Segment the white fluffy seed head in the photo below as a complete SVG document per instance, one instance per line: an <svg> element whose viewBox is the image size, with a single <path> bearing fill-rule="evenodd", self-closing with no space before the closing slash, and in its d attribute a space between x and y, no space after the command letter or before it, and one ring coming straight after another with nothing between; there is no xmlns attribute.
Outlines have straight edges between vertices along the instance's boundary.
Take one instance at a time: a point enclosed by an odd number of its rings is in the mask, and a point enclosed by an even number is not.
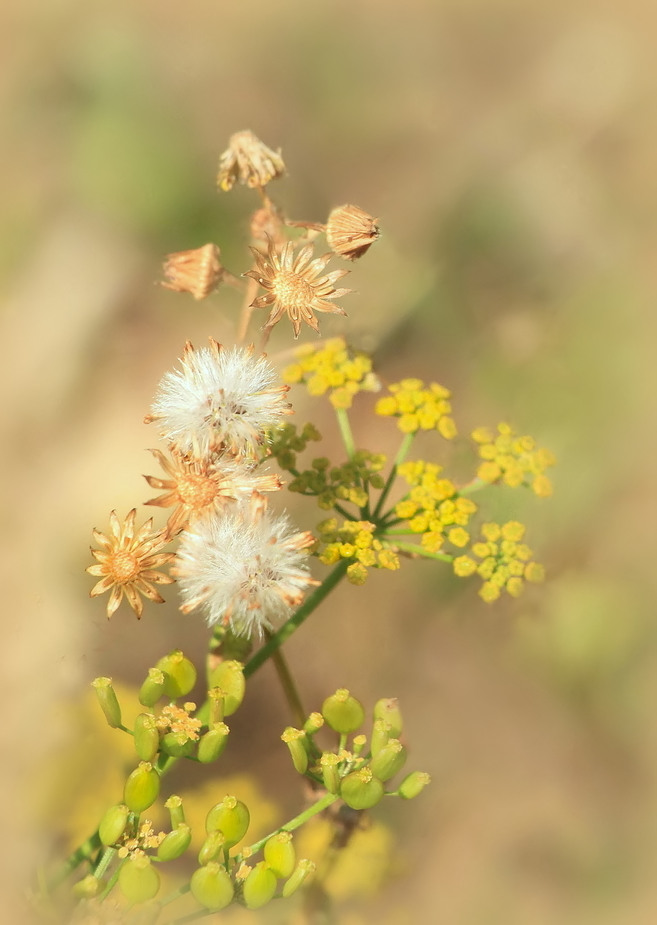
<svg viewBox="0 0 657 925"><path fill-rule="evenodd" d="M277 385L277 374L265 356L253 356L253 348L234 347L226 349L210 338L210 347L195 349L188 342L181 360L181 369L167 372L160 382L147 421L156 421L165 440L183 454L206 457L222 446L234 453L247 456L254 455L267 429L281 422L282 417L292 412L286 398L287 386Z"/></svg>
<svg viewBox="0 0 657 925"><path fill-rule="evenodd" d="M293 533L287 517L270 514L262 497L254 493L251 501L231 504L225 510L197 520L181 537L175 571L183 603L180 609L186 613L201 607L210 626L220 622L229 623L235 633L245 635L260 634L281 624L302 601L308 588L318 583L309 574L304 551L314 540L311 533Z"/></svg>

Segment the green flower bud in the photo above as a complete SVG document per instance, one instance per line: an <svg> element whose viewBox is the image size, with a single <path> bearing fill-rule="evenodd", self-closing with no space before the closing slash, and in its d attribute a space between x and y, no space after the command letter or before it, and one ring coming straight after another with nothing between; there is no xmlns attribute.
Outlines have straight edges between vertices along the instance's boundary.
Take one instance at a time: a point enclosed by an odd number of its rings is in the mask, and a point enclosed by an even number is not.
<svg viewBox="0 0 657 925"><path fill-rule="evenodd" d="M160 875L152 865L149 857L145 855L139 855L125 860L119 871L118 882L121 892L132 903L141 903L150 900L157 894L160 884Z"/></svg>
<svg viewBox="0 0 657 925"><path fill-rule="evenodd" d="M168 732L161 738L160 747L163 752L176 758L189 756L193 753L195 744L185 733L175 732Z"/></svg>
<svg viewBox="0 0 657 925"><path fill-rule="evenodd" d="M137 754L140 759L146 761L151 761L157 753L160 743L159 732L153 714L147 713L141 713L136 717L134 727L134 743Z"/></svg>
<svg viewBox="0 0 657 925"><path fill-rule="evenodd" d="M373 775L369 767L365 767L349 774L341 781L340 795L343 800L350 808L358 810L370 809L382 799L385 791L383 783Z"/></svg>
<svg viewBox="0 0 657 925"><path fill-rule="evenodd" d="M398 789L398 795L405 799L412 799L419 795L422 791L431 781L430 775L424 772L416 771L408 775L401 783Z"/></svg>
<svg viewBox="0 0 657 925"><path fill-rule="evenodd" d="M288 832L280 832L273 836L265 843L263 851L264 858L277 878L286 878L290 876L295 868L296 858L296 852L292 840L292 835Z"/></svg>
<svg viewBox="0 0 657 925"><path fill-rule="evenodd" d="M194 872L190 880L190 890L195 899L204 907L216 911L222 909L229 905L233 899L234 889L231 879L225 868L216 862L211 862L201 867Z"/></svg>
<svg viewBox="0 0 657 925"><path fill-rule="evenodd" d="M129 775L124 787L124 802L132 812L139 813L151 806L158 796L160 787L160 778L150 762L141 762L137 768Z"/></svg>
<svg viewBox="0 0 657 925"><path fill-rule="evenodd" d="M239 843L246 833L250 822L250 814L246 805L232 796L228 795L219 803L214 806L209 812L206 819L206 829L208 833L217 830L223 833L225 840L225 845L228 849Z"/></svg>
<svg viewBox="0 0 657 925"><path fill-rule="evenodd" d="M92 874L89 874L81 880L75 883L72 887L72 891L75 897L82 899L90 899L97 895L102 885L100 880Z"/></svg>
<svg viewBox="0 0 657 925"><path fill-rule="evenodd" d="M367 743L367 738L364 734L353 737L352 745L352 749L354 756L359 757L361 754Z"/></svg>
<svg viewBox="0 0 657 925"><path fill-rule="evenodd" d="M310 736L315 734L324 724L324 719L320 712L312 712L309 716L304 725L304 731Z"/></svg>
<svg viewBox="0 0 657 925"><path fill-rule="evenodd" d="M204 865L210 862L218 859L225 846L225 837L221 831L216 830L209 833L203 843L198 855L199 864Z"/></svg>
<svg viewBox="0 0 657 925"><path fill-rule="evenodd" d="M338 770L338 766L340 759L337 754L327 752L322 755L320 759L320 763L324 784L327 790L331 793L337 793L340 785L340 780Z"/></svg>
<svg viewBox="0 0 657 925"><path fill-rule="evenodd" d="M254 910L266 905L274 896L277 886L277 877L266 862L260 861L248 875L243 885L243 899L247 908Z"/></svg>
<svg viewBox="0 0 657 925"><path fill-rule="evenodd" d="M209 713L209 724L210 726L223 721L225 716L225 702L226 696L224 691L218 687L213 687L208 691Z"/></svg>
<svg viewBox="0 0 657 925"><path fill-rule="evenodd" d="M164 695L165 677L163 672L157 668L150 668L148 675L141 687L138 698L140 703L145 706L150 707L154 706L160 698Z"/></svg>
<svg viewBox="0 0 657 925"><path fill-rule="evenodd" d="M157 857L164 862L173 860L181 856L188 848L191 842L192 833L190 827L186 823L182 822L174 829L168 833L158 847L157 852Z"/></svg>
<svg viewBox="0 0 657 925"><path fill-rule="evenodd" d="M101 708L110 727L115 728L121 726L121 709L115 692L112 686L112 679L105 677L99 677L92 681L92 685L95 689L98 701Z"/></svg>
<svg viewBox="0 0 657 925"><path fill-rule="evenodd" d="M237 710L244 697L246 686L242 663L235 660L227 660L220 662L209 674L209 688L219 687L224 695L224 716L229 716Z"/></svg>
<svg viewBox="0 0 657 925"><path fill-rule="evenodd" d="M198 745L197 757L199 761L203 763L210 763L218 759L225 748L228 740L229 728L224 722L218 722L207 732L201 738Z"/></svg>
<svg viewBox="0 0 657 925"><path fill-rule="evenodd" d="M281 735L281 740L288 745L295 769L299 774L304 774L308 767L308 754L306 748L306 734L301 730L291 727L287 727Z"/></svg>
<svg viewBox="0 0 657 925"><path fill-rule="evenodd" d="M187 695L195 685L197 676L196 668L190 660L186 658L180 650L175 650L168 655L159 660L156 667L164 673L164 692L166 696L172 699Z"/></svg>
<svg viewBox="0 0 657 925"><path fill-rule="evenodd" d="M390 723L391 728L390 733L392 737L398 738L403 730L402 717L397 698L382 698L375 703L373 713L375 720L383 720Z"/></svg>
<svg viewBox="0 0 657 925"><path fill-rule="evenodd" d="M354 732L362 723L364 719L364 710L360 702L350 695L349 691L345 689L338 689L336 693L325 700L322 706L322 715L330 727L337 732L343 734Z"/></svg>
<svg viewBox="0 0 657 925"><path fill-rule="evenodd" d="M372 755L377 755L380 750L386 746L392 734L392 725L385 720L379 719L374 721L370 747Z"/></svg>
<svg viewBox="0 0 657 925"><path fill-rule="evenodd" d="M282 895L285 899L290 896L299 889L302 884L315 872L316 867L315 863L307 859L301 859L292 875L283 886Z"/></svg>
<svg viewBox="0 0 657 925"><path fill-rule="evenodd" d="M103 845L108 846L116 844L123 834L127 824L129 812L128 806L124 804L118 804L110 807L105 813L101 820L99 827L99 834L100 840Z"/></svg>
<svg viewBox="0 0 657 925"><path fill-rule="evenodd" d="M181 823L185 822L184 812L181 798L177 795L171 795L166 801L164 805L167 810L169 810L171 826L172 830L178 827Z"/></svg>
<svg viewBox="0 0 657 925"><path fill-rule="evenodd" d="M394 738L388 741L387 745L378 752L370 762L370 768L375 777L384 782L396 775L403 767L407 758L407 750L398 739Z"/></svg>

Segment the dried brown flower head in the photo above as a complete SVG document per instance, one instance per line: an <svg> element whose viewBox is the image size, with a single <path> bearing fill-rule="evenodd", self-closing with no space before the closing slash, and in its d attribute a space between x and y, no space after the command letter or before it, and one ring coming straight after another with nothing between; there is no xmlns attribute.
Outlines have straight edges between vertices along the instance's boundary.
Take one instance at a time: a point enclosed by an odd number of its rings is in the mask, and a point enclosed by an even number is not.
<svg viewBox="0 0 657 925"><path fill-rule="evenodd" d="M250 130L245 130L230 136L228 149L220 157L217 185L221 190L229 191L237 181L252 188L264 188L269 182L285 173L285 165L279 151L275 152L269 148Z"/></svg>
<svg viewBox="0 0 657 925"><path fill-rule="evenodd" d="M280 241L283 220L277 209L271 203L270 205L261 207L254 212L251 219L250 228L251 237L255 241L263 243L268 245L269 240Z"/></svg>
<svg viewBox="0 0 657 925"><path fill-rule="evenodd" d="M326 227L326 236L329 246L333 252L348 259L353 260L363 255L380 235L380 231L376 223L376 219L360 208L349 203L335 209L330 213Z"/></svg>
<svg viewBox="0 0 657 925"><path fill-rule="evenodd" d="M197 300L204 299L216 289L221 281L224 271L219 259L220 251L217 245L209 243L200 248L168 254L163 265L165 280L161 285L166 288L180 292L189 292Z"/></svg>
<svg viewBox="0 0 657 925"><path fill-rule="evenodd" d="M312 245L305 246L295 255L293 242L287 242L279 255L274 245L271 241L266 255L252 247L256 268L244 274L254 279L266 290L266 294L258 297L250 305L256 308L272 306L265 328L272 328L287 312L297 338L303 321L317 332L319 328L314 312L346 314L342 308L329 302L352 291L348 289L334 289L334 283L349 272L345 269L321 275L331 257L330 253L311 261L313 254Z"/></svg>
<svg viewBox="0 0 657 925"><path fill-rule="evenodd" d="M112 616L125 596L139 619L143 610L143 603L140 594L157 603L165 602L152 583L169 584L175 582L171 576L155 570L173 561L174 553L163 553L159 551L170 541L166 531L152 532L153 519L149 520L135 533L136 509L131 509L122 525L115 511L110 514L110 536L105 535L94 529L93 534L95 541L103 548L90 550L98 563L86 568L87 573L101 578L90 591L90 596L95 597L111 589L107 607L108 618Z"/></svg>
<svg viewBox="0 0 657 925"><path fill-rule="evenodd" d="M217 509L223 504L241 497L250 497L253 491L274 491L284 487L278 475L257 474L254 468L229 457L223 457L215 463L207 459L190 459L172 450L170 458L156 448L149 451L154 455L169 478L163 479L147 476L143 476L152 488L165 491L162 495L145 502L149 505L164 507L176 506L167 523L167 531L172 537L196 518Z"/></svg>

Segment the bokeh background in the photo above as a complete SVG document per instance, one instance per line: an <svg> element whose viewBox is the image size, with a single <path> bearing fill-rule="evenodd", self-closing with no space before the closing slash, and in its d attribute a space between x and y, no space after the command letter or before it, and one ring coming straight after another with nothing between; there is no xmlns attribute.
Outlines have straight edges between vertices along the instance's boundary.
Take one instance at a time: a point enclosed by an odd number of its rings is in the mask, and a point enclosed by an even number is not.
<svg viewBox="0 0 657 925"><path fill-rule="evenodd" d="M100 673L134 685L161 654L177 646L200 658L207 635L199 619L179 615L173 593L167 606L147 609L141 624L123 607L108 624L102 602L88 600L89 530L150 497L140 474L155 471L145 448L156 438L141 422L159 378L175 361L185 340L231 339L240 299L229 289L201 304L156 286L163 254L215 240L233 272L247 270L249 192L215 193L216 161L231 132L248 127L283 152L290 175L271 189L292 217L322 222L334 205L353 201L380 217L383 237L349 277L348 321L323 316L323 334L346 333L355 344L373 352L381 376L434 378L452 389L460 431L506 419L559 454L555 497L545 502L518 491L491 497L495 509L528 522L530 543L548 569L548 581L519 599L484 606L472 585L422 561L372 578L364 588L342 587L286 647L309 709L341 685L370 705L381 695L401 697L412 766L429 771L435 783L416 802L382 806L348 876L335 885L336 921L460 925L647 925L657 920L657 627L655 621L655 281L656 9L641 0L405 0L322 0L81 3L77 0L5 0L0 9L2 391L4 639L3 875L9 921L23 920L20 889L32 867L90 826L94 811L119 795L114 742L85 711L89 679ZM298 811L297 783L278 735L289 718L269 667L256 676L234 726L234 746L224 766L235 787L253 787L272 821ZM359 444L394 452L396 432L363 401L356 416ZM297 418L325 421L328 440L336 434L326 409L298 395ZM270 347L272 356L291 347L290 331L280 324ZM311 527L317 515L289 500L298 523ZM207 794L224 795L223 782L206 780Z"/></svg>

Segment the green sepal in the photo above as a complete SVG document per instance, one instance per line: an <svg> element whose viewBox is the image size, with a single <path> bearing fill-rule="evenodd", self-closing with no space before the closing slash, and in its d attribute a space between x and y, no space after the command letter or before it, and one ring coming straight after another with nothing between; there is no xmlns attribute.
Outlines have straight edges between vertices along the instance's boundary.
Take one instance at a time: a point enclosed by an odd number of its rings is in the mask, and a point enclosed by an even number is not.
<svg viewBox="0 0 657 925"><path fill-rule="evenodd" d="M191 842L192 835L190 827L186 823L182 822L173 830L168 833L158 847L157 852L157 857L163 862L174 860L181 856L188 848Z"/></svg>
<svg viewBox="0 0 657 925"><path fill-rule="evenodd" d="M195 899L203 906L214 911L221 910L230 904L234 895L234 887L229 875L223 866L216 862L211 862L199 868L192 875L190 881L190 890Z"/></svg>
<svg viewBox="0 0 657 925"><path fill-rule="evenodd" d="M126 899L133 903L141 903L152 899L158 892L160 885L160 876L157 870L152 865L149 857L144 854L126 858L119 871L118 884L120 889Z"/></svg>
<svg viewBox="0 0 657 925"><path fill-rule="evenodd" d="M124 833L128 820L130 810L126 804L117 804L112 806L106 811L101 820L99 826L99 837L102 844L106 846L115 845Z"/></svg>
<svg viewBox="0 0 657 925"><path fill-rule="evenodd" d="M290 876L294 870L296 862L296 852L292 840L292 835L288 832L280 832L273 836L265 843L263 851L264 860L268 863L275 876L281 878L286 878Z"/></svg>
<svg viewBox="0 0 657 925"><path fill-rule="evenodd" d="M383 798L385 791L383 783L373 775L369 768L365 767L351 773L341 780L340 795L343 801L352 809L361 810L369 809L376 805Z"/></svg>
<svg viewBox="0 0 657 925"><path fill-rule="evenodd" d="M156 665L164 674L164 692L167 697L174 699L187 695L195 685L197 676L196 668L190 660L184 656L181 650L175 650L159 660Z"/></svg>
<svg viewBox="0 0 657 925"><path fill-rule="evenodd" d="M270 902L276 892L277 884L276 876L265 861L260 861L251 871L244 882L242 894L246 907L252 910L258 909Z"/></svg>
<svg viewBox="0 0 657 925"><path fill-rule="evenodd" d="M362 704L345 689L340 689L325 700L322 706L322 714L327 723L332 729L341 734L352 733L361 726L365 715Z"/></svg>
<svg viewBox="0 0 657 925"><path fill-rule="evenodd" d="M159 795L160 785L160 778L150 762L141 762L139 766L128 776L124 788L124 802L132 812L140 813L152 805Z"/></svg>
<svg viewBox="0 0 657 925"><path fill-rule="evenodd" d="M247 805L228 794L221 802L212 807L206 818L206 831L210 833L217 830L223 833L225 840L225 847L229 848L239 843L247 832L250 821L250 815Z"/></svg>
<svg viewBox="0 0 657 925"><path fill-rule="evenodd" d="M110 727L115 728L121 726L121 709L115 692L113 688L111 678L105 677L98 677L92 681L92 685L95 689L97 698L100 706Z"/></svg>

